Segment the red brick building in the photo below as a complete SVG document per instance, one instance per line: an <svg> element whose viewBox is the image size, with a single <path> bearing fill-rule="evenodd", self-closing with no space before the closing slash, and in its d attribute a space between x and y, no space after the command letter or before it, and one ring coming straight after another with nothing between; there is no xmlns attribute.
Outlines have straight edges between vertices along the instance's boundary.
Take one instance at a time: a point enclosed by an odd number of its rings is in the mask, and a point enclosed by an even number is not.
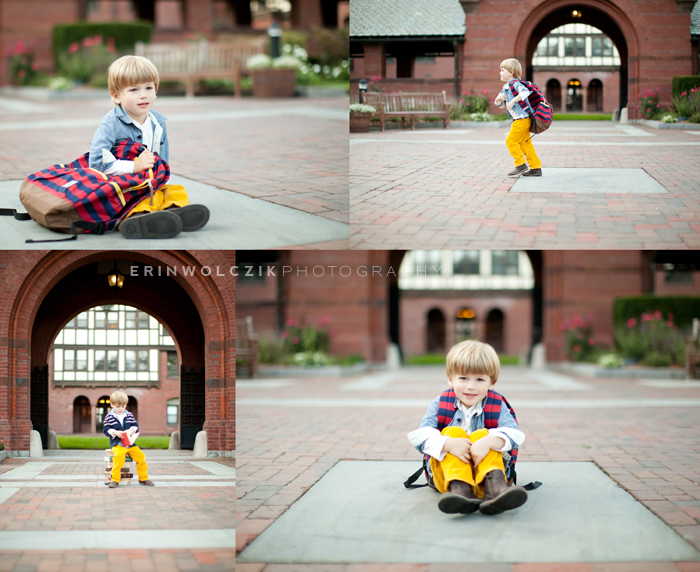
<svg viewBox="0 0 700 572"><path fill-rule="evenodd" d="M567 0L525 0L516 4L505 0L453 0L460 3L465 13L466 32L455 57L458 73L458 92L489 89L493 95L501 88L498 73L500 61L508 57L515 57L523 64L525 79L533 80L532 58L541 40L555 28L570 23L586 24L597 28L613 41L620 56L620 103L614 107L628 107L630 118L637 117L634 103L639 92L660 87L661 106L671 106L671 78L690 74L697 68L697 35L691 36L691 12L695 4L694 0L586 0L573 4ZM400 20L407 17L401 10L401 2L396 0L356 0L351 7L351 56L363 59L362 73L366 78L375 75L386 78L387 45L399 35L407 36L406 31L384 32L385 38L370 33L355 23L355 14L368 10ZM402 90L444 90L443 85L433 89L430 82L415 78L411 81L403 80ZM436 11L430 9L432 0L425 0L426 9L420 12L427 21L434 17ZM358 73L351 74L351 91L357 98ZM385 10L376 10L377 4L392 5ZM417 53L406 50L405 57L415 57ZM406 39L405 45L413 49L417 47Z"/></svg>
<svg viewBox="0 0 700 572"><path fill-rule="evenodd" d="M197 431L206 430L210 456L231 455L235 440L235 252L229 251L0 251L0 283L3 293L0 309L0 441L12 455L28 455L30 430L35 429L45 438L50 428L49 357L55 338L71 319L90 308L111 304L131 306L148 313L163 324L174 341L180 368L180 431L183 448L192 448ZM107 278L116 265L125 279L122 288L110 287Z"/></svg>
<svg viewBox="0 0 700 572"><path fill-rule="evenodd" d="M237 309L239 317L252 316L256 333L263 337L279 336L288 320L311 323L326 323L331 335L330 353L337 355L361 354L371 362L384 362L389 342L397 343L406 352L413 342L410 337L422 338L428 334L421 323L402 327L405 293L399 288L400 270L405 251L304 252L300 251L240 252L238 264L241 275L250 267L250 277L240 277L237 289ZM543 342L548 360L558 361L566 358L561 347L563 323L577 314L586 316L591 313L595 338L604 346L613 347L612 307L615 297L656 293L660 295L700 294L700 272L693 251L526 251L532 267L534 283L528 294L529 311L517 311L510 323L525 319L530 343ZM473 300L466 295L454 298L455 308ZM517 343L506 348L507 352L519 353L520 349ZM488 309L489 302L485 299L483 311ZM482 336L486 336L486 323L483 324Z"/></svg>

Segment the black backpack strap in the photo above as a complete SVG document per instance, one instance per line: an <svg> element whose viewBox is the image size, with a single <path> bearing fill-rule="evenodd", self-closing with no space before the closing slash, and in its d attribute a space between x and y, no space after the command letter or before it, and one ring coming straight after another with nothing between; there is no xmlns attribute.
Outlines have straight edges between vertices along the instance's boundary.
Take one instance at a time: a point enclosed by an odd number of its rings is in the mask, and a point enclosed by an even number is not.
<svg viewBox="0 0 700 572"><path fill-rule="evenodd" d="M77 229L79 228L89 230L94 234L101 235L106 232L106 226L104 222L97 223L85 221L77 221L72 223L70 231L72 233L71 237L60 239L51 239L39 240L27 239L24 243L44 243L77 240Z"/></svg>
<svg viewBox="0 0 700 572"><path fill-rule="evenodd" d="M421 488L429 486L429 484L418 485L412 484L419 479L421 475L424 471L424 467L422 465L421 468L410 476L403 484L406 489L412 489Z"/></svg>
<svg viewBox="0 0 700 572"><path fill-rule="evenodd" d="M542 482L536 481L527 484L522 486L524 489L530 491L528 490L533 490L538 488L542 486Z"/></svg>
<svg viewBox="0 0 700 572"><path fill-rule="evenodd" d="M26 220L31 220L31 216L27 213L19 213L16 209L4 208L0 208L0 216L13 216L17 220L25 221Z"/></svg>

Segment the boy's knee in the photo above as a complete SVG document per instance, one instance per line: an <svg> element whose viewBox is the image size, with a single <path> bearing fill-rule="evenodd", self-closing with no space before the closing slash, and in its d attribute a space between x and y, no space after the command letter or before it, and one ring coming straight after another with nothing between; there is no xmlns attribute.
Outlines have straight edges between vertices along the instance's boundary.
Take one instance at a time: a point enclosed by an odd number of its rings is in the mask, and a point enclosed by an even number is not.
<svg viewBox="0 0 700 572"><path fill-rule="evenodd" d="M453 438L469 438L466 432L463 428L456 426L451 426L443 429L441 433L445 436Z"/></svg>
<svg viewBox="0 0 700 572"><path fill-rule="evenodd" d="M488 430L484 428L481 428L471 433L468 437L472 442L473 442L484 437L488 435Z"/></svg>

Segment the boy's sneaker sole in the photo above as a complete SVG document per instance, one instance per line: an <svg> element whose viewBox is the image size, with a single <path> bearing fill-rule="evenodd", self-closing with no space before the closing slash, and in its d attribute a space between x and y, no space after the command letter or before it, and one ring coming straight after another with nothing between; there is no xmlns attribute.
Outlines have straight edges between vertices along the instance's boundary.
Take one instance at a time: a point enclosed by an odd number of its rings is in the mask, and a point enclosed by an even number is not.
<svg viewBox="0 0 700 572"><path fill-rule="evenodd" d="M479 499L471 499L456 493L448 493L443 494L439 500L438 507L443 513L450 514L469 514L477 511L482 501Z"/></svg>
<svg viewBox="0 0 700 572"><path fill-rule="evenodd" d="M120 233L127 239L163 239L172 238L178 235L184 227L180 217L170 212L164 211L158 211L142 215L138 215L130 217L121 222L119 229Z"/></svg>
<svg viewBox="0 0 700 572"><path fill-rule="evenodd" d="M485 515L494 515L499 514L505 511L520 507L527 501L527 492L521 487L513 486L494 499L482 502L478 510Z"/></svg>
<svg viewBox="0 0 700 572"><path fill-rule="evenodd" d="M522 175L523 175L529 171L529 167L526 163L522 165L517 167L512 171L508 173L508 177L518 177Z"/></svg>
<svg viewBox="0 0 700 572"><path fill-rule="evenodd" d="M182 232L190 232L198 230L205 226L208 222L210 217L210 211L205 205L194 204L181 207L169 209L166 212L171 212L180 218L182 222Z"/></svg>

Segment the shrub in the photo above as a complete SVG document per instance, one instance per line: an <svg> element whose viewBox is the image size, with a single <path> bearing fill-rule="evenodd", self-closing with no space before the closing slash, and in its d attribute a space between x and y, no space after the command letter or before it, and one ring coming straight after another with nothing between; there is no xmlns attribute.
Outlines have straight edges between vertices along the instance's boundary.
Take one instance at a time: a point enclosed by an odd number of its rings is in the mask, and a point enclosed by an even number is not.
<svg viewBox="0 0 700 572"><path fill-rule="evenodd" d="M488 112L489 108L489 100L487 97L489 90L483 90L477 94L473 89L469 92L463 91L459 101L451 105L451 118L456 120L469 118L471 114L483 114Z"/></svg>
<svg viewBox="0 0 700 572"><path fill-rule="evenodd" d="M638 97L638 103L636 108L641 110L643 116L648 119L652 119L660 113L659 92L658 86L654 91L647 89L647 92L641 92Z"/></svg>
<svg viewBox="0 0 700 572"><path fill-rule="evenodd" d="M669 114L662 116L661 121L664 123L675 123L677 118L670 114Z"/></svg>
<svg viewBox="0 0 700 572"><path fill-rule="evenodd" d="M679 117L688 117L692 115L696 112L696 102L694 97L697 92L682 92L680 95L672 97L675 111Z"/></svg>
<svg viewBox="0 0 700 572"><path fill-rule="evenodd" d="M613 321L614 329L626 328L629 319L638 319L643 313L653 313L656 309L665 315L672 314L674 322L681 330L688 330L692 325L692 318L700 316L700 297L688 296L667 296L641 295L643 296L624 297L616 298L613 303Z"/></svg>
<svg viewBox="0 0 700 572"><path fill-rule="evenodd" d="M148 22L133 22L129 23L119 22L94 23L90 22L78 22L67 24L55 25L53 32L53 50L56 67L60 68L59 58L63 54L68 53L69 47L74 44L80 44L86 38L91 38L98 36L105 38L114 38L114 45L117 52L125 54L133 54L135 50L135 43L139 41L146 43L150 42L152 25Z"/></svg>
<svg viewBox="0 0 700 572"><path fill-rule="evenodd" d="M322 65L334 66L349 59L349 27L344 27L338 30L321 27L313 27L311 33L311 38L314 44L319 47L320 53L318 63Z"/></svg>
<svg viewBox="0 0 700 572"><path fill-rule="evenodd" d="M0 451L4 450L4 444L0 444Z"/></svg>
<svg viewBox="0 0 700 572"><path fill-rule="evenodd" d="M684 341L683 336L678 327L674 322L675 315L671 313L664 314L658 309L651 312L643 312L639 318L629 318L624 326L618 326L615 331L615 339L621 353L626 357L641 361L643 365L658 366L666 366L676 363L682 366L684 359Z"/></svg>
<svg viewBox="0 0 700 572"><path fill-rule="evenodd" d="M562 323L561 328L565 333L565 341L567 353L570 358L579 361L591 361L596 352L595 342L592 325L590 321L593 319L593 314L589 312L587 319L583 319L580 315L574 315L572 320L566 320Z"/></svg>
<svg viewBox="0 0 700 572"><path fill-rule="evenodd" d="M672 83L672 97L678 96L683 92L690 92L692 89L700 87L700 75L695 76L678 76L673 78Z"/></svg>
<svg viewBox="0 0 700 572"><path fill-rule="evenodd" d="M623 361L621 357L614 353L612 354L605 354L601 356L598 360L598 364L602 367L607 368L618 368L623 365Z"/></svg>
<svg viewBox="0 0 700 572"><path fill-rule="evenodd" d="M18 41L15 45L6 49L4 55L9 60L7 69L9 78L12 84L19 85L32 85L37 75L37 65L34 60L35 56L33 48L35 41L31 39L27 45L22 41Z"/></svg>
<svg viewBox="0 0 700 572"><path fill-rule="evenodd" d="M475 113L471 114L471 120L475 122L488 122L493 120L492 116L487 113L483 112L484 113Z"/></svg>
<svg viewBox="0 0 700 572"><path fill-rule="evenodd" d="M667 354L663 354L659 352L651 351L642 361L642 365L653 367L667 367L671 365L671 356Z"/></svg>
<svg viewBox="0 0 700 572"><path fill-rule="evenodd" d="M278 364L283 363L288 355L285 346L285 341L283 340L272 338L274 339L261 338L258 342L258 350L259 362L262 364Z"/></svg>
<svg viewBox="0 0 700 572"><path fill-rule="evenodd" d="M330 334L326 331L318 327L307 324L303 320L300 324L295 320L289 318L286 328L282 335L285 340L285 347L289 353L293 354L311 352L319 352L326 353L330 344ZM320 326L327 325L330 319L323 317L318 320Z"/></svg>
<svg viewBox="0 0 700 572"><path fill-rule="evenodd" d="M691 123L700 123L700 112L698 113L696 113L690 117L689 117L688 121Z"/></svg>

